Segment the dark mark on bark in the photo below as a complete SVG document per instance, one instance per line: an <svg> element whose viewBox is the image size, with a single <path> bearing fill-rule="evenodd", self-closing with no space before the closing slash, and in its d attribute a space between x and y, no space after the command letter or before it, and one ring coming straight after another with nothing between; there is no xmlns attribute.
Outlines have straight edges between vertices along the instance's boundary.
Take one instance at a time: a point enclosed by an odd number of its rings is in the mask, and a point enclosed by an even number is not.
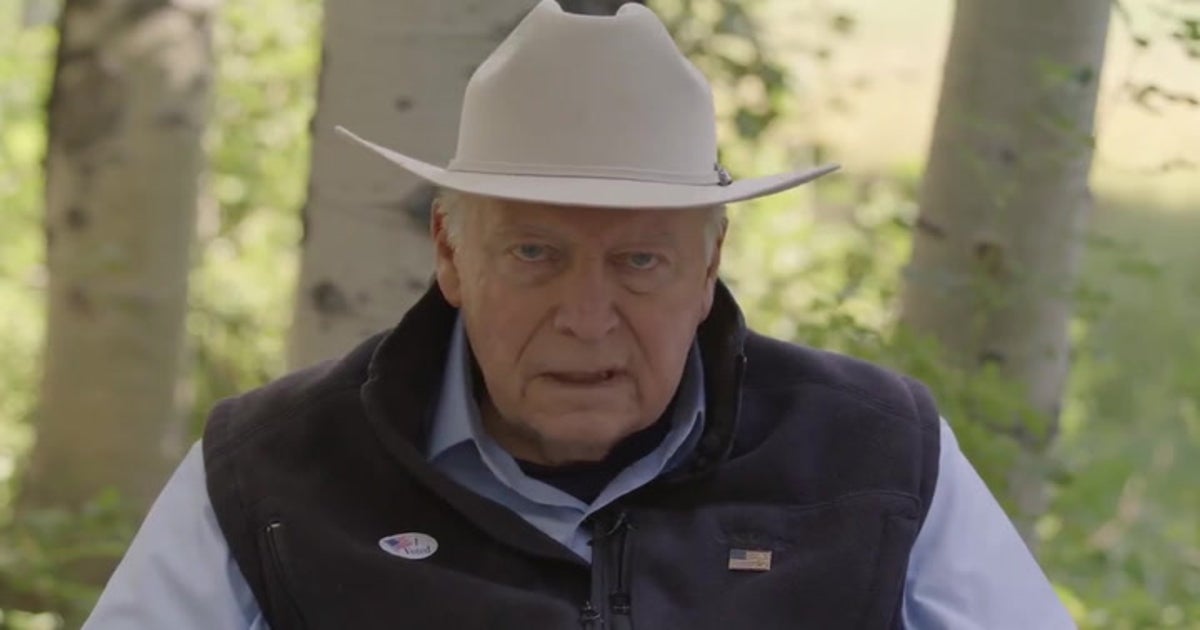
<svg viewBox="0 0 1200 630"><path fill-rule="evenodd" d="M208 13L208 9L203 9L189 10L180 8L189 16L193 29L202 32L208 32L211 28L212 16ZM206 41L206 48L211 54L212 46L211 38Z"/></svg>
<svg viewBox="0 0 1200 630"><path fill-rule="evenodd" d="M946 236L945 230L939 226L931 222L923 216L919 216L915 224L916 229L920 232L937 239L944 239Z"/></svg>
<svg viewBox="0 0 1200 630"><path fill-rule="evenodd" d="M983 272L991 278L999 280L1007 279L1010 275L1005 255L1005 249L1001 244L988 241L981 241L976 243L973 253Z"/></svg>
<svg viewBox="0 0 1200 630"><path fill-rule="evenodd" d="M65 47L59 54L58 64L63 66L88 60L96 55L96 48L93 46L81 46L79 47ZM68 43L63 46L70 46Z"/></svg>
<svg viewBox="0 0 1200 630"><path fill-rule="evenodd" d="M422 183L399 202L399 208L422 228L429 225L433 203L436 197L437 191L434 186Z"/></svg>
<svg viewBox="0 0 1200 630"><path fill-rule="evenodd" d="M1007 360L1006 356L1001 352L993 350L984 350L978 357L979 364L982 366L994 365L995 366L1001 366L1005 364Z"/></svg>
<svg viewBox="0 0 1200 630"><path fill-rule="evenodd" d="M87 212L82 208L78 206L70 206L65 213L65 223L69 230L76 231L80 231L86 228L89 223L89 218Z"/></svg>
<svg viewBox="0 0 1200 630"><path fill-rule="evenodd" d="M311 291L310 296L315 310L322 315L341 315L352 311L351 306L344 292L335 284L331 281L325 280L316 284Z"/></svg>
<svg viewBox="0 0 1200 630"><path fill-rule="evenodd" d="M310 209L311 203L306 201L301 208L300 213L300 229L299 244L303 245L308 241L310 221Z"/></svg>
<svg viewBox="0 0 1200 630"><path fill-rule="evenodd" d="M79 51L79 56L69 61L71 73L60 72L55 81L49 104L50 141L63 147L69 151L81 150L105 138L115 131L124 111L127 91L125 78L115 72L100 61L92 50ZM60 61L60 67L69 63Z"/></svg>
<svg viewBox="0 0 1200 630"><path fill-rule="evenodd" d="M1081 68L1076 72L1075 77L1076 80L1080 85L1085 87L1090 85L1095 78L1095 68L1085 66Z"/></svg>
<svg viewBox="0 0 1200 630"><path fill-rule="evenodd" d="M414 104L412 99L408 97L398 97L394 103L396 109L401 112L405 112L411 109Z"/></svg>
<svg viewBox="0 0 1200 630"><path fill-rule="evenodd" d="M72 286L67 292L66 297L69 308L81 315L90 317L93 313L93 307L91 299L81 287L77 286Z"/></svg>
<svg viewBox="0 0 1200 630"><path fill-rule="evenodd" d="M189 83L186 92L194 98L199 98L208 91L211 81L211 77L206 73L201 72L195 75Z"/></svg>
<svg viewBox="0 0 1200 630"><path fill-rule="evenodd" d="M172 7L168 0L134 0L125 4L124 20L128 22L134 22L146 19L158 11Z"/></svg>
<svg viewBox="0 0 1200 630"><path fill-rule="evenodd" d="M174 109L160 113L156 119L156 123L167 128L187 128L191 123L189 116L184 111L177 109Z"/></svg>

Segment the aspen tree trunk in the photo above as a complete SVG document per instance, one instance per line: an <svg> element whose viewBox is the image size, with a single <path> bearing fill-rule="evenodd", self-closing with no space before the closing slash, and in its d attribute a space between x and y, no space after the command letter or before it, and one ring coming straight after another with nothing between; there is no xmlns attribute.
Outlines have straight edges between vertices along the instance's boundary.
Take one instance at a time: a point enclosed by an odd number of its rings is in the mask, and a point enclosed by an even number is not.
<svg viewBox="0 0 1200 630"><path fill-rule="evenodd" d="M143 513L183 449L185 436L176 391L182 364L189 255L212 78L210 19L215 3L208 0L66 0L60 16L60 41L48 112L48 142L45 165L48 320L39 406L34 420L36 440L16 498L20 522L45 510L77 511L105 491L115 490L128 517ZM101 585L116 558L87 557L64 560L59 578ZM46 551L55 554L71 545L61 541Z"/></svg>
<svg viewBox="0 0 1200 630"><path fill-rule="evenodd" d="M1054 435L1069 365L1068 319L1091 198L1088 187L1094 115L1111 3L1094 0L958 0L928 165L920 198L920 214L903 298L902 324L938 339L953 363L970 371L992 366L1025 390L1028 404L1048 420L1047 432L1014 429L1023 450L1008 479L1008 494L1016 502L1018 523L1026 527L1044 508L1045 491L1038 464L1045 447Z"/></svg>
<svg viewBox="0 0 1200 630"><path fill-rule="evenodd" d="M49 105L45 220L48 273L48 324L36 441L20 497L25 506L76 506L108 486L117 489L139 513L159 490L167 467L183 446L175 390L181 366L189 257L212 78L210 19L214 3L208 0L66 0L61 18L58 59Z"/></svg>
<svg viewBox="0 0 1200 630"><path fill-rule="evenodd" d="M297 368L341 354L369 335L394 324L431 282L433 255L427 232L433 189L405 171L348 142L333 130L339 123L370 139L439 165L448 162L454 152L462 96L470 75L537 0L412 0L381 2L374 0L329 0L325 6L323 62L313 132L313 152L308 201L304 210L305 227L299 289L289 348L289 363Z"/></svg>

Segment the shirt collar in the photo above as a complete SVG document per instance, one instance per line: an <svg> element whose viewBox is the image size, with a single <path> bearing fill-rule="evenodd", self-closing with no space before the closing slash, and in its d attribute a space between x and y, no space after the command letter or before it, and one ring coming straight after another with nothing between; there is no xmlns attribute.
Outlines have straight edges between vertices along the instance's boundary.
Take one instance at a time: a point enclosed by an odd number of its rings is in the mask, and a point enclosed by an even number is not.
<svg viewBox="0 0 1200 630"><path fill-rule="evenodd" d="M448 351L448 356L444 368L441 389L428 444L428 459L433 460L452 447L474 440L471 417L479 413L471 389L471 379L468 346L461 317L457 317Z"/></svg>

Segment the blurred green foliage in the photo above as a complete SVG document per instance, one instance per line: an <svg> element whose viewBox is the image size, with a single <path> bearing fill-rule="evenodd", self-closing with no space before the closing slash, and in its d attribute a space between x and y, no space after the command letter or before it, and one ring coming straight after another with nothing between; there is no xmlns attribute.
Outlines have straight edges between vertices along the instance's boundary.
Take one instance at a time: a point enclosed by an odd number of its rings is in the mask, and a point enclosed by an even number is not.
<svg viewBox="0 0 1200 630"><path fill-rule="evenodd" d="M98 594L95 586L87 578L74 576L106 575L111 568L111 559L120 557L134 533L134 523L128 522L128 509L122 509L121 499L115 491L107 491L76 510L50 509L26 512L17 522L5 526L5 544L0 547L0 574L3 578L5 595L33 610L50 612L55 622L65 620L68 627L78 626L91 609ZM27 621L7 625L31 630L38 624ZM7 627L0 616L0 628Z"/></svg>
<svg viewBox="0 0 1200 630"><path fill-rule="evenodd" d="M56 39L52 29L22 30L18 20L20 4L14 0L0 0L0 393L0 519L8 518L11 502L10 485L4 482L14 475L32 437L27 424L37 393L37 361L44 324L40 300L44 283L41 211L42 182L41 161L44 150L45 100Z"/></svg>
<svg viewBox="0 0 1200 630"><path fill-rule="evenodd" d="M262 383L284 371L286 330L291 320L293 287L297 278L300 235L300 209L305 200L309 153L309 121L313 114L320 53L319 34L320 2L316 0L257 0L223 4L215 27L217 70L216 94L208 141L210 160L208 195L202 200L197 256L189 293L188 333L192 352L193 426L198 432L212 402Z"/></svg>
<svg viewBox="0 0 1200 630"><path fill-rule="evenodd" d="M762 4L761 0L726 2L710 0L661 0L649 3L667 26L680 48L710 80L724 88L718 103L718 115L734 136L751 141L761 135L783 112L790 94L787 71L766 48L759 36L762 30L754 9Z"/></svg>
<svg viewBox="0 0 1200 630"><path fill-rule="evenodd" d="M1145 207L1135 199L1106 199L1095 216L1074 326L1075 361L1054 458L1052 508L1036 525L1040 560L1083 628L1200 628L1200 381L1200 261L1189 235L1200 234L1200 210ZM223 5L216 25L217 91L207 146L211 161L201 209L188 316L190 409L197 431L213 401L269 380L284 370L284 340L291 313L308 157L308 121L312 113L318 59L319 2L315 0L247 0ZM966 376L941 366L934 346L895 328L896 304L916 209L916 167L905 165L890 173L851 173L734 210L724 269L754 326L767 333L880 361L921 377L933 387L964 448L993 489L1004 498L1004 471L1016 453L1011 426L991 421L1024 413L1015 390L993 375ZM19 0L0 1L0 392L0 482L14 476L29 445L42 327L41 157L44 143L44 103L56 39L52 27L19 28ZM721 121L722 158L734 173L766 172L828 152L820 146L795 150L773 135L776 121L792 113L799 83L756 36L759 1L661 0L650 4L662 13L686 51L714 78ZM57 592L61 607L86 607L95 592L54 578L65 548L85 554L114 552L110 536L128 538L128 524L112 523L111 497L71 513L45 514L0 538L0 575L40 591ZM814 59L826 59L855 32L855 17L833 10L816 18L828 25L828 43L812 47ZM8 612L0 627L56 627L55 618ZM0 484L0 522L8 528L11 484Z"/></svg>

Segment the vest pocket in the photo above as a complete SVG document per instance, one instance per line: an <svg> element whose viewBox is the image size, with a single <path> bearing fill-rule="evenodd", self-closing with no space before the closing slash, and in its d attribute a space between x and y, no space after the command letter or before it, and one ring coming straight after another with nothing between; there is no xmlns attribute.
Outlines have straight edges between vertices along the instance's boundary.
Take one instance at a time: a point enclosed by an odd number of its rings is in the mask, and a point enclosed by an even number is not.
<svg viewBox="0 0 1200 630"><path fill-rule="evenodd" d="M915 535L916 499L891 493L866 493L813 505L719 504L675 510L641 509L632 514L634 626L642 628L671 629L743 628L768 629L820 628L824 630L886 628L898 597L897 584L902 585L907 556Z"/></svg>
<svg viewBox="0 0 1200 630"><path fill-rule="evenodd" d="M284 539L284 526L281 520L271 519L262 531L263 550L261 554L266 588L269 600L266 604L266 614L273 630L304 630L307 626L304 621L299 605L289 585L290 581L285 562L286 556L286 545Z"/></svg>

